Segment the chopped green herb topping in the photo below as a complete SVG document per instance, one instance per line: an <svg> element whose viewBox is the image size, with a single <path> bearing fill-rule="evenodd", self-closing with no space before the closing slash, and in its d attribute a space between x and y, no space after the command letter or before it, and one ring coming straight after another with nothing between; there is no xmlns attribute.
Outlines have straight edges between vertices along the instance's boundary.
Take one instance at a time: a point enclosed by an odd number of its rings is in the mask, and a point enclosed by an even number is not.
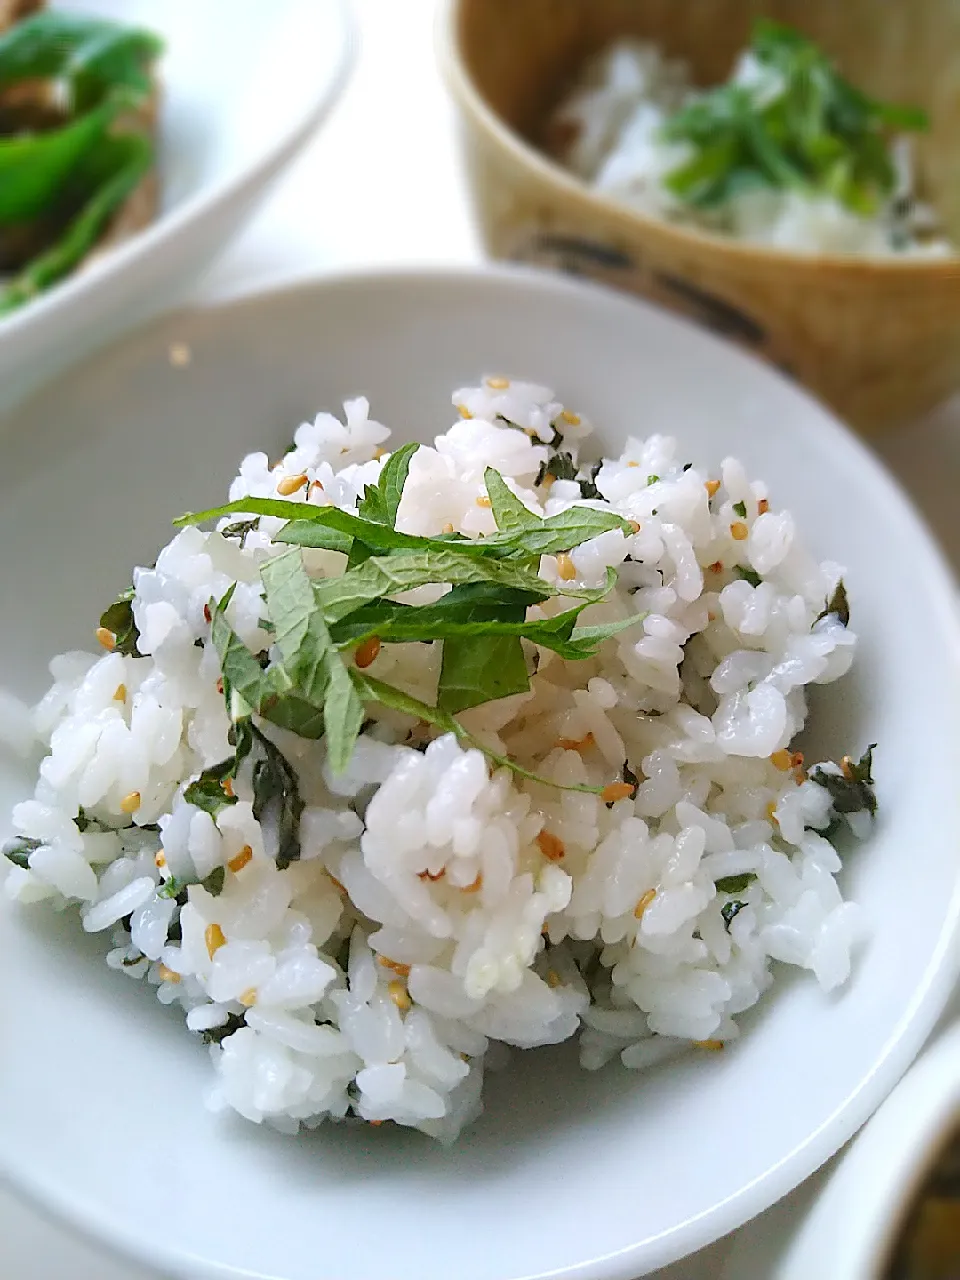
<svg viewBox="0 0 960 1280"><path fill-rule="evenodd" d="M865 811L872 816L876 814L877 804L872 775L872 757L877 744L871 744L860 759L855 762L849 757L844 757L840 773L829 772L818 766L810 772L811 780L829 792L834 808L839 815Z"/></svg>
<svg viewBox="0 0 960 1280"><path fill-rule="evenodd" d="M880 103L854 87L815 44L788 26L761 19L754 26L749 52L764 75L763 96L747 84L730 82L709 90L668 119L661 133L666 140L689 145L693 155L666 177L666 185L681 201L695 208L714 209L746 190L791 188L831 195L855 213L868 216L895 190L896 172L888 150L891 130L925 130L928 117L920 109Z"/></svg>
<svg viewBox="0 0 960 1280"><path fill-rule="evenodd" d="M746 518L747 512L745 501L739 501L733 505L733 510L736 515L742 519Z"/></svg>
<svg viewBox="0 0 960 1280"><path fill-rule="evenodd" d="M731 894L743 892L756 877L754 873L747 872L742 874L729 876L718 879L715 883L718 891Z"/></svg>
<svg viewBox="0 0 960 1280"><path fill-rule="evenodd" d="M761 577L755 570L748 566L738 565L734 567L734 571L739 578L747 582L754 588L759 587L762 581Z"/></svg>
<svg viewBox="0 0 960 1280"><path fill-rule="evenodd" d="M578 471L577 465L569 452L553 452L547 460L541 464L535 482L536 487L542 485L548 476L552 476L556 480L576 480Z"/></svg>
<svg viewBox="0 0 960 1280"><path fill-rule="evenodd" d="M2 853L5 858L18 867L24 870L29 868L29 855L41 846L42 842L38 839L20 836L5 843L2 848Z"/></svg>
<svg viewBox="0 0 960 1280"><path fill-rule="evenodd" d="M235 776L239 763L235 754L220 763L203 771L199 778L189 784L184 791L184 798L186 802L204 811L214 818L225 808L237 803L236 796L224 789Z"/></svg>
<svg viewBox="0 0 960 1280"><path fill-rule="evenodd" d="M726 931L729 933L732 921L747 904L739 900L734 899L724 904L721 910L721 915Z"/></svg>
<svg viewBox="0 0 960 1280"><path fill-rule="evenodd" d="M827 617L833 615L837 616L841 624L845 627L849 625L850 617L849 604L844 583L841 579L824 609L815 620L815 624Z"/></svg>
<svg viewBox="0 0 960 1280"><path fill-rule="evenodd" d="M207 1029L201 1033L201 1038L204 1045L218 1044L245 1025L245 1016L230 1012L224 1023L219 1026Z"/></svg>
<svg viewBox="0 0 960 1280"><path fill-rule="evenodd" d="M452 716L460 711L528 689L530 676L523 639L572 660L592 657L607 639L642 620L640 616L589 626L577 626L582 610L607 595L617 578L609 569L603 587L585 590L548 582L537 573L541 556L563 553L608 530L633 531L629 522L610 509L575 506L546 519L526 508L495 469L487 469L485 481L498 532L475 540L452 534L433 538L401 533L394 526L415 445L396 451L384 465L377 486L368 486L356 512L270 499L248 498L176 521L181 526L244 511L288 519L275 540L295 544L291 551L266 561L261 570L278 658L250 652L225 620L231 592L220 603L210 600L211 639L220 659L227 707L235 726L256 714L305 738L325 738L330 766L338 773L345 768L365 719L364 701L381 702L473 742ZM443 653L436 706L418 702L346 665L341 654L375 639L379 644L443 642ZM298 546L336 549L348 555L347 569L337 577L314 580L307 575ZM236 764L226 760L197 783L196 803L220 811L223 775L235 776ZM396 602L395 595L421 586L444 584L450 588L435 604L416 606ZM289 794L293 772L281 788L283 769L267 760L255 766L254 779ZM549 618L527 619L528 607L559 595L578 602ZM546 781L487 751L489 758L522 775ZM291 838L282 857L298 856L298 844ZM287 825L294 828L299 817L291 800Z"/></svg>
<svg viewBox="0 0 960 1280"><path fill-rule="evenodd" d="M226 526L220 531L222 536L226 538L235 538L239 540L241 548L245 546L246 537L259 528L260 516L247 520L235 522Z"/></svg>
<svg viewBox="0 0 960 1280"><path fill-rule="evenodd" d="M137 645L139 633L134 620L132 602L135 594L132 587L121 594L114 603L107 608L100 617L100 626L113 634L115 638L115 650L127 656L139 656Z"/></svg>

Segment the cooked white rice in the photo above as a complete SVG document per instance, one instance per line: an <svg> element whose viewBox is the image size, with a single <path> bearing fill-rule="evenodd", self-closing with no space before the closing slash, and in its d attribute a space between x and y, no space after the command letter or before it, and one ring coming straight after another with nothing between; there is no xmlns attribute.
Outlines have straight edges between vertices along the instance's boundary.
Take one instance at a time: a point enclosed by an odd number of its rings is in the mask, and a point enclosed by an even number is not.
<svg viewBox="0 0 960 1280"><path fill-rule="evenodd" d="M743 191L716 210L692 210L664 185L664 178L691 158L688 144L661 140L660 130L670 115L696 99L686 62L665 58L656 45L626 38L611 45L588 63L581 82L557 110L553 122L554 150L562 162L595 188L652 216L690 223L740 239L794 252L941 257L954 253L949 241L936 233L938 222L931 208L915 200L910 140L897 138L893 152L898 184L887 204L869 218L854 213L835 197L792 189L757 188ZM738 61L731 81L750 90L758 104L766 104L782 90L777 73L746 51Z"/></svg>
<svg viewBox="0 0 960 1280"><path fill-rule="evenodd" d="M780 963L809 968L826 991L846 980L859 915L835 884L841 860L821 831L836 817L828 790L809 778L789 748L806 717L805 686L838 680L852 663L856 638L835 612L821 616L842 572L804 551L792 518L731 458L714 478L689 463L669 437L629 440L594 476L599 497L640 527L636 534L604 533L571 552L576 586L595 586L613 565L618 586L584 617L593 622L645 612L643 623L606 642L596 658L572 663L530 645L531 690L463 712L461 720L486 745L559 784L619 782L627 765L640 784L617 801L528 781L405 715L373 706L345 773L332 774L322 744L262 725L296 771L303 800L299 860L279 870L276 822L254 820L249 776L237 777L237 801L213 816L185 801L185 784L229 754L228 722L205 605L238 583L226 616L254 653L269 645L259 567L284 547L270 541L282 522L264 517L244 541L189 526L161 550L156 566L134 571L140 655L67 653L52 660L53 685L33 714L33 729L47 747L34 797L16 806L12 820L31 852L6 874L6 893L23 902L77 903L85 930L104 933L109 967L153 986L161 1003L182 1005L188 1028L207 1038L213 1073L210 1104L289 1131L352 1114L372 1122L392 1120L448 1141L479 1112L483 1066L495 1042L526 1048L579 1036L582 1065L594 1069L615 1057L641 1068L704 1043L717 1048L737 1037L736 1016L760 1000ZM583 499L576 480L535 485L558 424L573 455L591 427L540 386L492 379L453 395L461 420L412 457L397 527L410 533L494 533L483 469L494 466L531 511L550 516ZM244 458L230 497L274 496L286 478L307 477L293 499L354 509L365 484L377 482L387 433L360 398L346 404L345 423L326 413L297 429L294 449L272 467L262 452ZM440 645L384 645L369 671L430 702L435 698ZM314 577L342 572L343 555L309 550L304 560ZM159 892L172 875L190 884L182 905ZM196 884L224 867L221 893ZM546 555L539 572L556 582L558 559ZM733 892L715 883L738 875L750 881Z"/></svg>

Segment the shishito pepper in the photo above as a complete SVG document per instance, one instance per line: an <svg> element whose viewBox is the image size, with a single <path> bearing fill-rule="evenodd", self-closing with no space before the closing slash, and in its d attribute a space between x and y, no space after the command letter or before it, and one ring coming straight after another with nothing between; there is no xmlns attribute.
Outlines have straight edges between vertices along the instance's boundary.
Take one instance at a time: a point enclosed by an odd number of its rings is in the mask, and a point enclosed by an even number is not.
<svg viewBox="0 0 960 1280"><path fill-rule="evenodd" d="M28 126L18 130L16 105L6 111L8 136L0 138L0 245L4 264L17 272L0 290L0 315L15 309L74 269L95 245L113 215L148 173L154 162L154 145L139 119L153 94L152 68L164 45L152 32L61 12L38 12L0 34L0 101L22 88L48 84L57 86L56 105L45 114L57 122L50 127L31 129L28 121L39 113L23 113Z"/></svg>

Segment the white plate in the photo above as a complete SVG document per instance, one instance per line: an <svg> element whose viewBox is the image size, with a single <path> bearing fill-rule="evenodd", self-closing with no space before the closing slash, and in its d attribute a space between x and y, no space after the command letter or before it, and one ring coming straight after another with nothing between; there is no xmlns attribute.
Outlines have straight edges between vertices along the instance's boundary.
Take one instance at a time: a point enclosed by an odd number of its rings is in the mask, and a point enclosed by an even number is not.
<svg viewBox="0 0 960 1280"><path fill-rule="evenodd" d="M164 321L47 389L4 424L8 451L0 481L0 631L7 678L25 697L40 693L51 653L87 642L100 609L169 535L170 516L217 500L246 449L281 447L301 418L361 390L400 437L428 438L451 423L450 389L490 369L546 380L591 415L612 447L630 431L671 431L708 464L735 452L797 516L818 553L844 561L862 650L857 672L816 702L817 737L832 752L875 739L882 815L874 837L848 861L843 887L865 907L872 935L847 989L825 998L808 974L779 983L731 1052L703 1056L642 1076L615 1067L584 1075L569 1050L522 1053L511 1071L489 1079L487 1115L449 1152L414 1134L331 1126L297 1141L204 1112L201 1100L209 1066L198 1044L136 985L102 967L99 944L70 918L6 909L0 922L0 1024L0 1171L74 1223L167 1272L186 1277L268 1277L272 1280L515 1280L549 1276L627 1280L711 1241L774 1202L837 1150L894 1086L928 1034L957 976L960 905L954 746L960 706L960 633L950 578L925 529L886 472L819 407L769 369L682 322L615 295L547 276L502 272L386 275L328 281ZM27 784L10 765L0 771L0 813ZM190 344L190 366L171 367L167 352L172 341Z"/></svg>
<svg viewBox="0 0 960 1280"><path fill-rule="evenodd" d="M222 248L253 211L272 180L291 159L329 109L345 81L354 49L354 33L347 0L272 0L268 6L240 0L55 0L55 6L144 26L162 35L167 47L159 68L162 90L159 147L161 213L150 227L0 321L0 405L8 406L46 376L167 304Z"/></svg>

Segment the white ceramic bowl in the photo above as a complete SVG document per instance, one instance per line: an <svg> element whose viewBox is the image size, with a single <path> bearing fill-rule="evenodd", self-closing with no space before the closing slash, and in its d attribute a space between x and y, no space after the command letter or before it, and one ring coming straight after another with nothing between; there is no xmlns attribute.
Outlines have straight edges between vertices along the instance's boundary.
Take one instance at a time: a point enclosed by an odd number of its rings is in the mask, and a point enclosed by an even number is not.
<svg viewBox="0 0 960 1280"><path fill-rule="evenodd" d="M844 890L864 906L872 935L845 990L826 998L807 974L778 983L736 1047L639 1076L617 1067L581 1074L569 1048L520 1054L511 1070L488 1079L486 1116L450 1151L413 1134L333 1125L296 1141L203 1111L207 1057L178 1021L133 984L102 966L100 942L40 908L0 916L0 1138L0 1171L81 1228L175 1276L285 1280L531 1280L535 1277L628 1280L708 1243L774 1202L836 1151L889 1093L928 1035L957 977L960 904L955 772L960 634L952 584L938 552L900 491L871 455L810 399L770 370L687 324L616 295L549 276L500 272L380 275L313 284L163 321L54 384L4 422L6 458L0 479L0 643L6 680L26 697L41 692L50 654L88 642L99 610L168 537L170 516L217 500L245 450L280 447L303 417L361 390L371 395L375 413L405 436L426 439L451 423L450 389L490 369L546 381L592 416L612 448L630 431L671 431L709 465L734 452L794 511L818 553L843 560L862 648L856 672L815 704L818 745L832 752L876 740L881 816L875 833L843 871ZM0 814L29 784L8 760L0 771ZM172 340L189 343L192 363L172 368L167 351Z"/></svg>
<svg viewBox="0 0 960 1280"><path fill-rule="evenodd" d="M209 262L250 215L274 178L290 161L331 106L344 83L354 50L354 31L347 0L272 0L268 6L224 0L54 0L55 6L144 26L162 35L168 46L159 67L162 94L159 138L160 212L153 224L0 322L0 406L6 406L53 372L166 305Z"/></svg>

